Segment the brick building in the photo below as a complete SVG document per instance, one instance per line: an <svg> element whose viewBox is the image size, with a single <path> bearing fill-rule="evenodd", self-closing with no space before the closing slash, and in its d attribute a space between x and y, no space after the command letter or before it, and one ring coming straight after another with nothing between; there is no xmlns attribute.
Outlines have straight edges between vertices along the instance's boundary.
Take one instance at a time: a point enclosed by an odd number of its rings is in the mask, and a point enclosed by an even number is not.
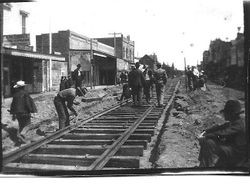
<svg viewBox="0 0 250 187"><path fill-rule="evenodd" d="M130 65L133 64L134 64L134 41L132 41L130 40L130 36L124 37L122 33L120 36L113 37L97 38L95 39L98 41L105 44L115 48L115 55L117 59L117 71L129 71Z"/></svg>
<svg viewBox="0 0 250 187"><path fill-rule="evenodd" d="M69 30L61 31L56 33L52 33L52 52L55 53L59 52L65 57L67 64L68 74L72 73L76 68L77 64L81 64L81 70L85 76L83 83L85 86L98 85L110 85L115 84L116 70L116 59L114 56L114 48L87 37ZM45 53L49 53L49 34L42 34L36 36L36 48L38 52Z"/></svg>
<svg viewBox="0 0 250 187"><path fill-rule="evenodd" d="M157 63L156 59L154 59L152 55L144 55L141 59L140 57L139 63L144 65L148 65L148 67L152 70L154 70L156 66L156 61Z"/></svg>

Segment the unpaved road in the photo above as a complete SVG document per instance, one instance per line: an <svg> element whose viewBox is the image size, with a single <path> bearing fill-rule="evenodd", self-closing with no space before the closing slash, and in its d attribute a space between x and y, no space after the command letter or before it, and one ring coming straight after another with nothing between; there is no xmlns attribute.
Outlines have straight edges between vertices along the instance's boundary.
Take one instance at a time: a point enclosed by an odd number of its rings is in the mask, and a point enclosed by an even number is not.
<svg viewBox="0 0 250 187"><path fill-rule="evenodd" d="M170 113L168 121L164 126L164 132L161 138L161 143L160 143L158 152L159 152L158 158L155 164L157 168L187 168L194 167L199 165L198 159L199 149L199 144L197 139L197 135L201 133L201 131L210 127L217 123L222 123L225 121L219 113L219 112L224 106L225 102L230 99L238 99L241 103L243 110L245 105L244 99L245 97L244 92L239 91L214 85L215 84L208 84L209 90L205 91L200 90L192 92L186 92L184 85L182 84L176 97L174 106Z"/></svg>

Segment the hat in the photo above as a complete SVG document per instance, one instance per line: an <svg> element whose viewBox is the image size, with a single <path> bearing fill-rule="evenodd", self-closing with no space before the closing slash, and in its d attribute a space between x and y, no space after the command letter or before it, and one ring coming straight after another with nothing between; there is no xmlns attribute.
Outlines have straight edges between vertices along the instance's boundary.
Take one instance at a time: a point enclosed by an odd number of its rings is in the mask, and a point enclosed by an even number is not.
<svg viewBox="0 0 250 187"><path fill-rule="evenodd" d="M161 67L162 66L161 63L157 62L156 65L157 67Z"/></svg>
<svg viewBox="0 0 250 187"><path fill-rule="evenodd" d="M241 106L239 101L237 100L228 100L225 105L224 109L220 111L222 113L233 114L231 115L235 114L239 114L243 112L241 109Z"/></svg>
<svg viewBox="0 0 250 187"><path fill-rule="evenodd" d="M22 87L26 85L24 81L21 80L17 82L16 85L13 86L13 88L17 88Z"/></svg>
<svg viewBox="0 0 250 187"><path fill-rule="evenodd" d="M138 62L136 62L135 65L136 68L139 68L140 67L140 63Z"/></svg>

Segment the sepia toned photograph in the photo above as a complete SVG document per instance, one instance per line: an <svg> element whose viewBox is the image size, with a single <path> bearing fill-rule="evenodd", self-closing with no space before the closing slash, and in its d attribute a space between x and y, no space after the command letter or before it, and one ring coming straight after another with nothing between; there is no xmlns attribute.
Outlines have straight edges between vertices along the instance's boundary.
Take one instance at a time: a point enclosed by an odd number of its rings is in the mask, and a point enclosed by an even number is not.
<svg viewBox="0 0 250 187"><path fill-rule="evenodd" d="M250 156L248 112L249 63L250 51L250 1L235 0L92 0L38 0L21 2L7 1L1 3L1 151L1 176L66 176L192 175L250 175Z"/></svg>

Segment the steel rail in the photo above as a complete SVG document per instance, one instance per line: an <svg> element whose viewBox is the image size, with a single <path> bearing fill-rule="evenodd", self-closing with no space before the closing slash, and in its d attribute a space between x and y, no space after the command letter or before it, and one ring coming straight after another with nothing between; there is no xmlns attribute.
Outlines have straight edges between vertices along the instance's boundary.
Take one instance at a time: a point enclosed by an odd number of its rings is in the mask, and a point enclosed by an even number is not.
<svg viewBox="0 0 250 187"><path fill-rule="evenodd" d="M62 136L79 127L87 123L92 120L97 118L105 114L122 106L126 104L126 103L131 100L126 100L122 102L117 104L110 108L104 111L102 111L94 115L89 117L80 123L78 125L77 123L78 117L76 120L75 124L70 125L53 133L52 134L37 141L30 144L24 146L16 150L6 154L3 154L2 166L4 167L7 164L25 155L54 140Z"/></svg>
<svg viewBox="0 0 250 187"><path fill-rule="evenodd" d="M129 127L113 144L96 160L88 167L88 170L101 170L105 165L115 154L120 148L127 140L133 132L137 129L140 124L148 115L152 110L155 107L151 106L142 114L142 116L135 121L134 124ZM172 102L175 94L178 88L180 82L178 81L172 94L171 94L172 96L170 100L165 108L169 108L169 106ZM168 92L171 88L172 86L172 82L170 86L168 89Z"/></svg>
<svg viewBox="0 0 250 187"><path fill-rule="evenodd" d="M95 161L89 166L88 170L98 170L102 169L105 165L111 158L111 157L115 155L115 154L120 148L127 140L129 137L136 129L140 124L147 116L152 110L155 107L151 106L143 113L143 115L135 121L133 125L128 128L110 147Z"/></svg>

